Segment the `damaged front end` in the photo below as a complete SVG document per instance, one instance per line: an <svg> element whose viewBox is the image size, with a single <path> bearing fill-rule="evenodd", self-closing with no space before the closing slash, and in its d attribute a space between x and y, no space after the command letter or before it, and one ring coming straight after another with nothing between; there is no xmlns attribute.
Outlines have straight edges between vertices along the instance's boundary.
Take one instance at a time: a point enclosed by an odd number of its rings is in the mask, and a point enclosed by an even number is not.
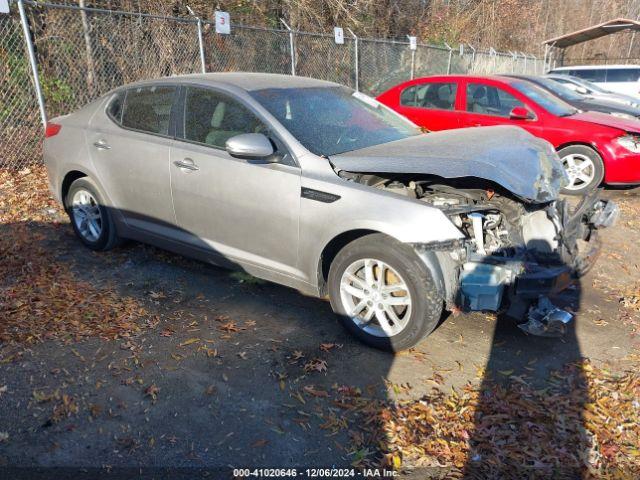
<svg viewBox="0 0 640 480"><path fill-rule="evenodd" d="M585 197L576 206L563 198L542 204L527 204L489 190L464 190L440 186L434 190L450 192L449 202L436 194L423 195L421 199L441 208L466 236L455 249L438 252L439 258L448 266L447 274L455 277L448 292L448 307L471 311L501 311L517 319L528 318L521 328L531 334L549 336L561 334L571 315L550 304L548 297L567 288L593 265L600 249L599 230L614 224L619 214L618 208L614 203L600 199L597 191ZM430 249L429 245L415 245L418 251ZM451 201L452 197L465 198L465 202Z"/></svg>
<svg viewBox="0 0 640 480"><path fill-rule="evenodd" d="M557 312L547 304L546 297L567 288L593 265L599 250L598 230L614 224L620 212L614 203L599 198L598 190L576 202L560 198L560 192L566 181L566 175L551 144L515 127L486 127L466 130L464 136L455 130L428 134L332 156L330 160L337 174L345 179L416 199L441 210L464 235L464 240L442 244L417 244L413 246L420 255L437 255L443 279L445 301L449 309L500 311L521 320L529 313L529 326L524 329L530 333L540 334L561 330L560 326L568 317Z"/></svg>
<svg viewBox="0 0 640 480"><path fill-rule="evenodd" d="M571 315L549 304L548 296L556 294L570 286L593 265L599 251L599 230L614 224L619 214L618 207L613 203L599 198L598 190L576 202L565 199L556 199L542 203L526 202L496 185L473 178L445 180L437 177L409 177L405 175L355 174L342 171L340 175L345 178L416 199L441 210L464 235L463 240L434 244L413 244L419 255L436 254L442 272L446 305L450 310L503 312L517 319L529 319L520 327L528 333L547 336L561 334Z"/></svg>

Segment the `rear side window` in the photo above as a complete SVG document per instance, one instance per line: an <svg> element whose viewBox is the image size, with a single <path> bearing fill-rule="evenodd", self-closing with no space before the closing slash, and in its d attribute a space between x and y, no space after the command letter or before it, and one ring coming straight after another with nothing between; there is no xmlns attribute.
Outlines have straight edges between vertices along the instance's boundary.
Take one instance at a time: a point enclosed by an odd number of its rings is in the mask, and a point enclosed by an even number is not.
<svg viewBox="0 0 640 480"><path fill-rule="evenodd" d="M128 90L124 104L122 116L122 126L136 130L161 135L168 135L171 111L176 90L176 87L154 86L149 87L140 87Z"/></svg>
<svg viewBox="0 0 640 480"><path fill-rule="evenodd" d="M432 82L410 87L403 92L401 96L401 104L407 106L412 106L430 109L453 110L455 106L457 87L457 83L441 82Z"/></svg>
<svg viewBox="0 0 640 480"><path fill-rule="evenodd" d="M607 69L606 82L637 82L640 77L640 69L630 68L621 68L619 69Z"/></svg>
<svg viewBox="0 0 640 480"><path fill-rule="evenodd" d="M110 118L115 122L119 124L121 123L123 107L124 104L125 92L118 92L111 100L107 108L107 113Z"/></svg>

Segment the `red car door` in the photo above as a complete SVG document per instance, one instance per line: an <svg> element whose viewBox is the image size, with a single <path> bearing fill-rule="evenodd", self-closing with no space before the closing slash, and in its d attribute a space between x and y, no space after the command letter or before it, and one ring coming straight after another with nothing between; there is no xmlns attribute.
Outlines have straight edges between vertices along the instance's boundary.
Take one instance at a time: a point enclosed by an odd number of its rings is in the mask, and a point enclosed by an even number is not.
<svg viewBox="0 0 640 480"><path fill-rule="evenodd" d="M535 113L535 109L527 103L523 96L506 85L502 85L494 81L486 81L471 79L461 85L462 100L464 112L461 116L461 126L468 127L504 125L512 125L521 127L536 135L540 135L540 123Z"/></svg>
<svg viewBox="0 0 640 480"><path fill-rule="evenodd" d="M397 112L405 116L418 125L433 131L460 128L460 112L456 110L459 92L458 83L452 80L446 81L424 81L407 85L400 93L398 105L393 107Z"/></svg>

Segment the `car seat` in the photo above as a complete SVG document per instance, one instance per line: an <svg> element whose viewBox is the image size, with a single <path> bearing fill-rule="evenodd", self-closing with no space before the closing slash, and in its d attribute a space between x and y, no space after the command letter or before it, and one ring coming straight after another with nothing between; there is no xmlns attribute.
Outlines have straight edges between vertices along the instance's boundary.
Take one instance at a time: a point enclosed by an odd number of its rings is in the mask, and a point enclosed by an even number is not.
<svg viewBox="0 0 640 480"><path fill-rule="evenodd" d="M216 106L211 119L211 129L206 137L205 143L220 147L224 147L227 140L232 137L241 134L260 130L261 123L252 115L239 105L230 102L220 101Z"/></svg>
<svg viewBox="0 0 640 480"><path fill-rule="evenodd" d="M469 110L473 112L480 113L487 113L487 108L481 103L483 100L486 101L487 91L484 86L477 86L473 92L472 99Z"/></svg>
<svg viewBox="0 0 640 480"><path fill-rule="evenodd" d="M441 85L437 90L437 103L439 108L448 110L453 109L455 102L455 93L451 87L451 85Z"/></svg>

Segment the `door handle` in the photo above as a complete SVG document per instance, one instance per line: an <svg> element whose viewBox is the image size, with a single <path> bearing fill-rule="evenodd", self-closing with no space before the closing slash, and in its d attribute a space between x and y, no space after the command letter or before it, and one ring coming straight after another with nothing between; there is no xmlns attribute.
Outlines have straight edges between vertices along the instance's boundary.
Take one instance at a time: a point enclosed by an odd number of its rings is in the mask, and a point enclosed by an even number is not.
<svg viewBox="0 0 640 480"><path fill-rule="evenodd" d="M195 171L199 170L199 167L194 163L192 159L188 158L186 158L182 160L173 161L174 165L182 169L193 171Z"/></svg>
<svg viewBox="0 0 640 480"><path fill-rule="evenodd" d="M112 147L111 146L107 144L104 140L100 140L93 143L94 147L100 150L108 150Z"/></svg>

